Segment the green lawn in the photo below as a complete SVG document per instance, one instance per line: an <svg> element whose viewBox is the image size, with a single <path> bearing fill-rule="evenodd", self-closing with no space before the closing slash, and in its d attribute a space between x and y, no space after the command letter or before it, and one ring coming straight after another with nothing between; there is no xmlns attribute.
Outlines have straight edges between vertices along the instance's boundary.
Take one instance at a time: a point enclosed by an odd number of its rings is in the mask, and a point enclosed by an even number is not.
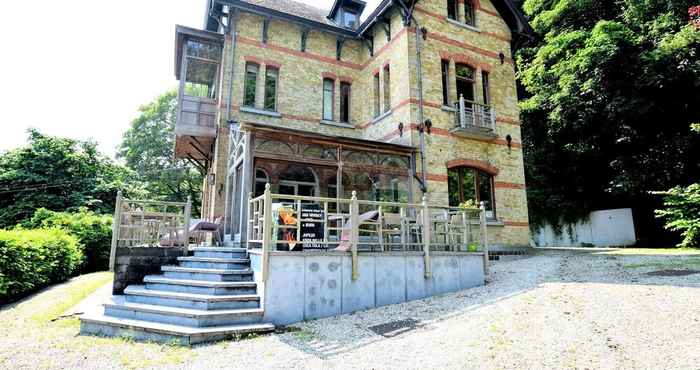
<svg viewBox="0 0 700 370"><path fill-rule="evenodd" d="M4 333L0 341L0 368L62 368L75 366L79 367L82 362L93 364L105 361L130 369L182 363L197 355L191 348L150 343L137 343L126 339L114 338L104 338L79 335L79 320L75 316L62 316L67 311L93 292L111 281L113 274L106 272L98 272L77 277L67 282L50 287L19 302L0 309L0 332Z"/></svg>

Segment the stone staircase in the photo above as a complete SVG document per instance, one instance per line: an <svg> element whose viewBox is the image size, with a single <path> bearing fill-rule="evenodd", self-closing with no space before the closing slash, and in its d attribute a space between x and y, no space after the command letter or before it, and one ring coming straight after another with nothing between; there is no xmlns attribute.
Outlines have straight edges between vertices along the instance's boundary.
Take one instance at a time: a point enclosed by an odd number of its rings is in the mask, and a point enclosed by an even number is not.
<svg viewBox="0 0 700 370"><path fill-rule="evenodd" d="M144 285L131 285L126 288L123 296L114 296L111 303L104 304L104 314L86 314L81 317L81 333L108 336L123 336L135 339L169 343L174 342L187 345L224 339L237 335L254 332L266 332L274 330L274 325L262 322L263 311L246 250L242 248L224 247L193 247L194 256L178 257L179 266L162 266L163 275L148 275L143 279Z"/></svg>

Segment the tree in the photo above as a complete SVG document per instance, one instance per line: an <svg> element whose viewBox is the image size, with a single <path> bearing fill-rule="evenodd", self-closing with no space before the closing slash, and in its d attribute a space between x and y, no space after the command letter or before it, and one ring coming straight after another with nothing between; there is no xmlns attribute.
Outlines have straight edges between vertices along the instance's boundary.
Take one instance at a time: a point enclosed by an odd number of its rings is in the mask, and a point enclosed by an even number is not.
<svg viewBox="0 0 700 370"><path fill-rule="evenodd" d="M38 130L29 129L28 145L0 154L0 228L12 226L32 216L35 210L42 207L56 211L72 211L84 206L99 213L113 213L116 195L120 189L127 196L139 194L141 190L133 172L122 166L116 164L97 150L96 143L89 141L80 141L41 134Z"/></svg>
<svg viewBox="0 0 700 370"><path fill-rule="evenodd" d="M686 185L700 178L700 139L689 130L690 124L700 121L700 111L694 108L700 105L700 33L689 21L688 10L693 2L685 0L629 0L617 1L595 0L525 0L523 7L539 39L518 53L518 78L528 97L521 103L523 137L530 215L534 226L547 222L557 225L581 219L592 210L620 206L633 207L639 231L660 235L661 224L654 219L653 211L660 203L659 195L650 195L649 191L665 189L678 185Z"/></svg>
<svg viewBox="0 0 700 370"><path fill-rule="evenodd" d="M140 115L131 122L131 126L124 135L118 150L118 157L124 159L127 166L138 174L141 180L147 184L148 197L154 199L185 202L189 195L193 203L193 214L199 213L201 192L203 177L194 167L185 161L174 158L174 134L177 104L177 91L171 90L159 96L153 101L139 108Z"/></svg>

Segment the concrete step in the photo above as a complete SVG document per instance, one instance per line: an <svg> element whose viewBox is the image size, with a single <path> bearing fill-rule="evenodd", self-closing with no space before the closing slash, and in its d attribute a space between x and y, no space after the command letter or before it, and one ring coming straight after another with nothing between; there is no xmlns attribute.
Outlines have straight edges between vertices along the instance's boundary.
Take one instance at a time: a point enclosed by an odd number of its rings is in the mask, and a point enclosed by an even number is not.
<svg viewBox="0 0 700 370"><path fill-rule="evenodd" d="M194 280L217 281L253 281L253 273L251 269L230 270L228 269L214 269L192 268L167 265L161 267L161 269L164 273L164 277L177 279Z"/></svg>
<svg viewBox="0 0 700 370"><path fill-rule="evenodd" d="M232 258L243 259L247 258L247 248L223 247L196 247L191 249L194 253L194 257L227 258Z"/></svg>
<svg viewBox="0 0 700 370"><path fill-rule="evenodd" d="M238 335L249 333L261 333L273 331L275 325L264 323L221 326L213 327L189 327L144 321L112 317L103 315L84 315L81 319L81 328L80 333L84 335L95 335L115 337L126 337L141 341L153 341L161 343L177 343L183 345L190 345L205 342L222 340L232 338Z"/></svg>
<svg viewBox="0 0 700 370"><path fill-rule="evenodd" d="M257 291L257 283L253 282L223 282L196 280L178 279L168 278L158 275L148 275L143 279L146 289L197 294L218 295L228 295L255 294Z"/></svg>
<svg viewBox="0 0 700 370"><path fill-rule="evenodd" d="M181 267L214 269L244 269L250 267L250 259L232 258L197 257L178 257Z"/></svg>
<svg viewBox="0 0 700 370"><path fill-rule="evenodd" d="M131 285L126 288L124 292L126 298L126 302L168 306L204 310L260 308L260 297L254 294L242 295L212 295L185 293L165 291L146 289L145 286L137 285Z"/></svg>
<svg viewBox="0 0 700 370"><path fill-rule="evenodd" d="M262 318L264 310L260 308L240 309L210 310L200 310L175 307L125 302L126 303L112 303L104 304L104 315L108 316L177 325L193 327L206 327L245 324L258 323Z"/></svg>

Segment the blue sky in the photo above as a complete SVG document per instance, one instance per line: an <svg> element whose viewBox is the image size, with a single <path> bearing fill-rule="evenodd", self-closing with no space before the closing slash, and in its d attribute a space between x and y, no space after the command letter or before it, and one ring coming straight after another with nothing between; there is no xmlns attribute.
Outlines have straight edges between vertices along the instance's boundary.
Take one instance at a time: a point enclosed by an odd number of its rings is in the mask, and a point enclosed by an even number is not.
<svg viewBox="0 0 700 370"><path fill-rule="evenodd" d="M176 84L173 71L174 24L202 28L205 0L124 0L116 1L94 0L35 0L31 1L0 1L0 32L3 36L3 52L0 61L1 80L0 97L0 152L22 145L25 141L27 128L34 127L50 134L97 141L102 151L111 156L130 122L136 116L138 107ZM330 8L332 0L301 0L317 7ZM366 14L377 1L370 1Z"/></svg>

